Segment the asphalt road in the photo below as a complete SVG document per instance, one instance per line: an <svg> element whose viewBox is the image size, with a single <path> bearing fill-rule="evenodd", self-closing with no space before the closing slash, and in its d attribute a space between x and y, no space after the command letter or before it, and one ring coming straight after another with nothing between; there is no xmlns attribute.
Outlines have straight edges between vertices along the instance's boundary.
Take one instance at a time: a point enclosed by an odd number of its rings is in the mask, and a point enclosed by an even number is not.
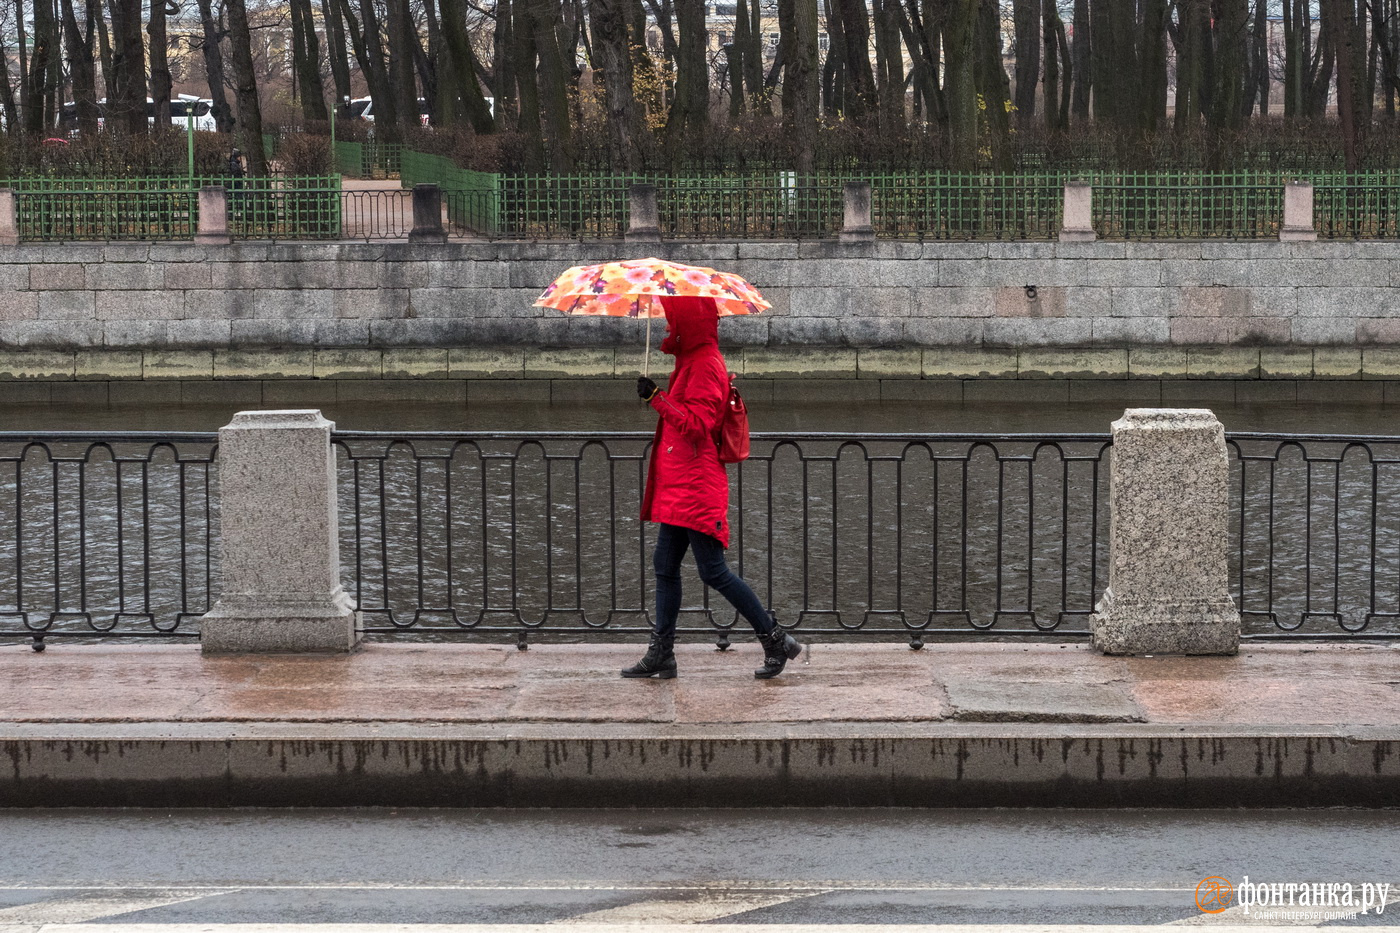
<svg viewBox="0 0 1400 933"><path fill-rule="evenodd" d="M1069 926L1240 924L1262 929L1258 906L1248 916L1236 898L1222 914L1205 914L1195 906L1197 886L1208 875L1253 882L1353 884L1390 884L1387 910L1349 919L1318 919L1297 902L1272 921L1299 925L1400 925L1400 811L918 811L900 810L684 811L340 811L0 811L0 931L73 930L168 929L189 923L214 932L225 924L308 924L327 930L351 924L788 924L836 926L885 924L1031 928Z"/></svg>

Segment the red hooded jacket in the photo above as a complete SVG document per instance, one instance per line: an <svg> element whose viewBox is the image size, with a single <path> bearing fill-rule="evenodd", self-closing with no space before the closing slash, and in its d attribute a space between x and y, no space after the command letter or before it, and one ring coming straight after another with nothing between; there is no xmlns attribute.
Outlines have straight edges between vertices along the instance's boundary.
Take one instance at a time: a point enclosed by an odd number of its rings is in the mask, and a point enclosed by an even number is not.
<svg viewBox="0 0 1400 933"><path fill-rule="evenodd" d="M676 360L667 391L658 391L649 402L660 416L653 443L641 513L642 520L677 525L713 536L727 549L729 545L728 505L729 489L727 473L718 458L717 436L729 394L729 377L717 340L717 311L713 299L677 296L660 299L672 332L661 344L661 350L674 355Z"/></svg>

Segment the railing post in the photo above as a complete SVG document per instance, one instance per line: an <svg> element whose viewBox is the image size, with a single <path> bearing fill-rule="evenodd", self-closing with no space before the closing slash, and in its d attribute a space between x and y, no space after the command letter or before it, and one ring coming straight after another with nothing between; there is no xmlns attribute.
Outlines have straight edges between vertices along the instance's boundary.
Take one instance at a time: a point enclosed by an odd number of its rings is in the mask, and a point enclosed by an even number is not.
<svg viewBox="0 0 1400 933"><path fill-rule="evenodd" d="M17 197L14 189L4 188L0 190L0 246L14 246L19 244L19 232L17 216Z"/></svg>
<svg viewBox="0 0 1400 933"><path fill-rule="evenodd" d="M203 245L230 245L231 239L228 223L228 191L222 186L204 186L198 190L198 222L195 243Z"/></svg>
<svg viewBox="0 0 1400 933"><path fill-rule="evenodd" d="M220 518L222 553L222 591L217 604L203 617L201 641L205 653L266 652L348 652L357 646L358 613L340 583L335 460L329 439L334 425L315 410L239 412L219 433Z"/></svg>
<svg viewBox="0 0 1400 933"><path fill-rule="evenodd" d="M436 184L415 184L412 191L413 225L408 237L409 243L446 243L447 237L442 222L442 195L440 186Z"/></svg>
<svg viewBox="0 0 1400 933"><path fill-rule="evenodd" d="M870 182L846 182L843 187L843 224L838 236L839 242L874 242L875 236L872 219L872 197Z"/></svg>
<svg viewBox="0 0 1400 933"><path fill-rule="evenodd" d="M1283 221L1279 236L1280 241L1317 241L1317 236L1314 220L1314 191L1312 183L1308 181L1290 181L1284 186Z"/></svg>
<svg viewBox="0 0 1400 933"><path fill-rule="evenodd" d="M656 185L630 185L627 189L627 234L622 238L629 243L661 243L661 212L656 203Z"/></svg>
<svg viewBox="0 0 1400 933"><path fill-rule="evenodd" d="M1223 427L1209 409L1130 409L1114 423L1110 493L1109 585L1091 620L1093 646L1106 654L1236 654L1240 644L1240 616L1229 593L1227 552L1229 539L1228 458Z"/></svg>
<svg viewBox="0 0 1400 933"><path fill-rule="evenodd" d="M1091 242L1096 240L1096 234L1092 222L1092 186L1082 181L1070 181L1065 184L1063 198L1063 219L1059 237L1060 242Z"/></svg>

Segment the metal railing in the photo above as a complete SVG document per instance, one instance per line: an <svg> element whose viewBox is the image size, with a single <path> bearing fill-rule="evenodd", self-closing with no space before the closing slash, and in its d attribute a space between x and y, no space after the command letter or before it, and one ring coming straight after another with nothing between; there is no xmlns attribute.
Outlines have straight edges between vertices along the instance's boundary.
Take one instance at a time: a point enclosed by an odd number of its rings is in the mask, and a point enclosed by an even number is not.
<svg viewBox="0 0 1400 933"><path fill-rule="evenodd" d="M96 433L0 434L0 637L24 637L40 650L48 638L198 638L198 618L211 607L217 594L218 478L216 464L217 434Z"/></svg>
<svg viewBox="0 0 1400 933"><path fill-rule="evenodd" d="M902 636L918 647L928 638L984 634L1082 636L1104 577L1108 437L807 435L754 435L752 457L731 472L731 561L783 624L813 636ZM522 645L533 635L634 635L649 630L652 596L649 529L638 518L651 435L610 433L456 435L340 432L333 438L339 457L343 563L347 588L361 609L367 633L430 640L478 634L515 636ZM735 625L746 626L691 575L680 631L710 635L726 645Z"/></svg>
<svg viewBox="0 0 1400 933"><path fill-rule="evenodd" d="M1400 638L1400 437L1233 434L1227 436L1232 459L1232 591L1243 618L1246 637L1334 638L1339 635Z"/></svg>
<svg viewBox="0 0 1400 933"><path fill-rule="evenodd" d="M1282 224L1284 175L1276 173L1151 173L1092 177L1094 229L1102 239L1185 239L1218 238L1248 239L1277 237Z"/></svg>

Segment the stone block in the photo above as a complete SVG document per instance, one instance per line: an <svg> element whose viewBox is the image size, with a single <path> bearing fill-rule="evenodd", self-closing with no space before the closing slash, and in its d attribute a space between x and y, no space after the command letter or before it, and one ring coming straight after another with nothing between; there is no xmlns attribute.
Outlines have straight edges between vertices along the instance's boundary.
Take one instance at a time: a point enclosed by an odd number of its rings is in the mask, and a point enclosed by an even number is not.
<svg viewBox="0 0 1400 933"><path fill-rule="evenodd" d="M925 379L1016 379L1019 369L1017 351L1012 349L982 349L951 347L939 347L922 350L922 372Z"/></svg>
<svg viewBox="0 0 1400 933"><path fill-rule="evenodd" d="M434 261L426 263L427 278L426 286L430 288L502 288L511 286L511 267L516 264L499 261ZM565 269L554 262L539 263L532 267L532 281L541 274L549 274L549 280L539 287L541 291L551 283Z"/></svg>
<svg viewBox="0 0 1400 933"><path fill-rule="evenodd" d="M1128 374L1128 351L1124 349L1073 349L1027 348L1019 351L1018 370L1018 379L1126 379Z"/></svg>
<svg viewBox="0 0 1400 933"><path fill-rule="evenodd" d="M1264 347L1259 352L1259 373L1261 379L1287 379L1292 380L1313 378L1313 350L1309 348L1279 347Z"/></svg>
<svg viewBox="0 0 1400 933"><path fill-rule="evenodd" d="M148 261L150 250L150 242L110 242L102 245L101 250L101 260L102 264L117 263L144 263Z"/></svg>
<svg viewBox="0 0 1400 933"><path fill-rule="evenodd" d="M1117 317L1148 318L1165 318L1170 312L1169 298L1172 290L1155 287L1115 287L1108 289L1110 297L1110 315Z"/></svg>
<svg viewBox="0 0 1400 933"><path fill-rule="evenodd" d="M770 338L770 318L764 314L760 316L741 316L722 318L719 329L719 339L722 347L748 347L768 345Z"/></svg>
<svg viewBox="0 0 1400 933"><path fill-rule="evenodd" d="M261 288L273 288L276 283L276 273L270 264L263 262L221 262L213 261L208 264L211 276L211 287L215 289L253 290Z"/></svg>
<svg viewBox="0 0 1400 933"><path fill-rule="evenodd" d="M759 260L794 260L798 258L798 245L797 241L781 242L765 242L743 241L738 244L738 262L752 259Z"/></svg>
<svg viewBox="0 0 1400 933"><path fill-rule="evenodd" d="M1170 314L1179 317L1200 317L1215 318L1244 316L1251 313L1253 290L1245 288L1216 286L1205 287L1190 286L1186 287L1161 290Z"/></svg>
<svg viewBox="0 0 1400 933"><path fill-rule="evenodd" d="M38 293L27 291L8 291L0 290L0 322L28 320L36 319L38 315L39 301Z"/></svg>
<svg viewBox="0 0 1400 933"><path fill-rule="evenodd" d="M0 261L0 291L9 290L19 290L31 288L31 278L29 267L19 264L6 264ZM81 288L83 286L79 285L75 287Z"/></svg>
<svg viewBox="0 0 1400 933"><path fill-rule="evenodd" d="M1385 404L1390 405L1400 404L1400 382L1384 382L1384 400Z"/></svg>
<svg viewBox="0 0 1400 933"><path fill-rule="evenodd" d="M160 321L178 320L184 317L184 293L161 290L143 291L131 290L127 291L100 291L96 293L95 313L98 320L135 321L139 320Z"/></svg>
<svg viewBox="0 0 1400 933"><path fill-rule="evenodd" d="M864 348L857 351L857 373L859 378L898 379L918 379L922 377L922 365L923 351L912 348Z"/></svg>
<svg viewBox="0 0 1400 933"><path fill-rule="evenodd" d="M1172 381L1163 380L1161 384L1162 390L1162 404L1174 407L1185 407L1189 405L1214 404L1235 404L1236 388L1241 380L1194 380Z"/></svg>
<svg viewBox="0 0 1400 933"><path fill-rule="evenodd" d="M384 288L376 289L338 290L333 295L335 316L342 319L399 319L413 316L413 307L409 289L404 288Z"/></svg>
<svg viewBox="0 0 1400 933"><path fill-rule="evenodd" d="M1358 352L1362 355L1362 378L1369 380L1400 380L1400 349L1392 348L1367 348ZM1348 353L1345 347L1328 350L1333 352Z"/></svg>
<svg viewBox="0 0 1400 933"><path fill-rule="evenodd" d="M827 379L854 379L857 375L857 351L850 349L812 347L803 349L793 348L749 348L744 350L744 375L749 378L789 379L800 378Z"/></svg>
<svg viewBox="0 0 1400 933"><path fill-rule="evenodd" d="M306 321L235 320L230 323L233 345L299 347L336 346L346 347L368 346L370 342L370 322L342 321ZM399 322L374 322L379 323L403 323Z"/></svg>
<svg viewBox="0 0 1400 933"><path fill-rule="evenodd" d="M172 380L171 381L111 382L107 383L109 403L115 407L143 408L150 406L176 405L181 403L181 382Z"/></svg>
<svg viewBox="0 0 1400 933"><path fill-rule="evenodd" d="M1240 380L1235 387L1235 403L1240 404L1290 403L1297 401L1298 380L1280 379L1278 380Z"/></svg>
<svg viewBox="0 0 1400 933"><path fill-rule="evenodd" d="M471 347L467 348L452 348L448 350L448 376L455 379L523 379L525 353L523 349L507 347Z"/></svg>
<svg viewBox="0 0 1400 933"><path fill-rule="evenodd" d="M341 276L340 269L341 263L336 261L320 260L305 258L296 261L274 262L268 264L267 269L271 272L272 280L271 287L275 289L303 291L308 290L329 290L339 286Z"/></svg>
<svg viewBox="0 0 1400 933"><path fill-rule="evenodd" d="M1305 317L1400 317L1400 290L1392 288L1355 288L1336 286L1327 288L1305 287L1297 289L1298 299L1298 315Z"/></svg>
<svg viewBox="0 0 1400 933"><path fill-rule="evenodd" d="M555 349L526 349L524 357L524 372L526 378L612 378L615 367L615 357L613 349L589 348L559 348Z"/></svg>
<svg viewBox="0 0 1400 933"><path fill-rule="evenodd" d="M0 381L69 381L74 379L75 367L74 353L48 350L31 350L27 351L0 351Z"/></svg>
<svg viewBox="0 0 1400 933"><path fill-rule="evenodd" d="M1053 403L1069 402L1069 380L1038 381L1024 380L966 380L962 383L964 401L968 403L981 402L990 402L1020 404Z"/></svg>
<svg viewBox="0 0 1400 933"><path fill-rule="evenodd" d="M990 254L990 243L984 242L950 241L927 241L923 242L922 258L926 260L967 260L986 259Z"/></svg>
<svg viewBox="0 0 1400 933"><path fill-rule="evenodd" d="M1186 378L1189 374L1188 370L1187 351L1183 349L1166 347L1158 348L1133 348L1129 352L1129 379L1167 379Z"/></svg>
<svg viewBox="0 0 1400 933"><path fill-rule="evenodd" d="M95 293L91 291L46 291L37 294L39 319L49 321L89 321L96 319L96 304Z"/></svg>
<svg viewBox="0 0 1400 933"><path fill-rule="evenodd" d="M1230 320L1216 317L1182 317L1171 319L1169 327L1170 341L1174 344L1187 346L1210 345L1221 345L1230 343L1235 333L1235 328Z"/></svg>
<svg viewBox="0 0 1400 933"><path fill-rule="evenodd" d="M993 304L995 316L1005 318L1038 318L1065 317L1067 297L1065 288L1051 287L1002 287L993 290Z"/></svg>
<svg viewBox="0 0 1400 933"><path fill-rule="evenodd" d="M1067 346L1086 345L1092 342L1092 323L1089 319L1075 318L1053 319L993 319L986 322L983 332L984 344L1022 347L1029 346Z"/></svg>
<svg viewBox="0 0 1400 933"><path fill-rule="evenodd" d="M988 258L995 260L1012 260L1019 261L1053 259L1059 255L1056 242L1015 240L989 242L986 247Z"/></svg>
<svg viewBox="0 0 1400 933"><path fill-rule="evenodd" d="M429 379L398 379L381 381L367 380L348 380L338 383L337 403L348 404L364 402L413 402L431 404L446 404L465 406L467 399L467 383L461 380Z"/></svg>
<svg viewBox="0 0 1400 933"><path fill-rule="evenodd" d="M1206 347L1187 349L1189 379L1258 379L1260 374L1260 350L1251 348Z"/></svg>
<svg viewBox="0 0 1400 933"><path fill-rule="evenodd" d="M1127 241L1122 244L1124 251L1124 258L1132 259L1175 260L1198 260L1202 259L1203 241L1171 241L1149 240L1147 241Z"/></svg>
<svg viewBox="0 0 1400 933"><path fill-rule="evenodd" d="M495 405L501 402L520 402L549 403L551 399L551 381L546 379L530 380L501 379L497 380L473 380L466 381L468 405Z"/></svg>
<svg viewBox="0 0 1400 933"><path fill-rule="evenodd" d="M1297 387L1297 402L1302 403L1343 404L1352 405L1382 404L1384 400L1384 384L1380 382L1347 381L1339 380L1331 381L1316 380L1309 382L1299 383Z"/></svg>
<svg viewBox="0 0 1400 933"><path fill-rule="evenodd" d="M421 379L442 380L448 378L448 349L395 348L383 350L383 379Z"/></svg>
<svg viewBox="0 0 1400 933"><path fill-rule="evenodd" d="M911 294L911 318L916 319L971 318L989 318L995 313L995 290L984 287L941 287L934 289L922 289Z"/></svg>
<svg viewBox="0 0 1400 933"><path fill-rule="evenodd" d="M517 335L491 332L484 322L465 320L428 319L380 320L369 322L369 345L383 347L446 347L479 343L510 343ZM495 321L496 330L506 331L501 322ZM522 328L519 336L523 339L528 332Z"/></svg>
<svg viewBox="0 0 1400 933"><path fill-rule="evenodd" d="M163 288L175 290L194 289L212 289L212 274L209 266L202 263L174 263L163 266Z"/></svg>
<svg viewBox="0 0 1400 933"><path fill-rule="evenodd" d="M1159 273L1158 284L1167 287L1197 287L1233 285L1240 286L1248 283L1240 280L1238 263L1234 262L1198 260L1192 259L1163 259L1158 264Z"/></svg>
<svg viewBox="0 0 1400 933"><path fill-rule="evenodd" d="M213 350L147 350L145 354L143 371L145 379L201 379L208 380L213 378Z"/></svg>
<svg viewBox="0 0 1400 933"><path fill-rule="evenodd" d="M48 403L57 406L80 407L107 407L110 403L109 382L59 382L43 384L49 391Z"/></svg>
<svg viewBox="0 0 1400 933"><path fill-rule="evenodd" d="M848 312L850 295L847 289L834 287L797 287L787 290L787 314L791 319L802 320L816 318L837 318L845 316Z"/></svg>
<svg viewBox="0 0 1400 933"><path fill-rule="evenodd" d="M261 381L238 382L218 381L186 380L179 382L181 405L217 405L225 408L231 405L253 407L261 407L264 403Z"/></svg>
<svg viewBox="0 0 1400 933"><path fill-rule="evenodd" d="M382 379L383 367L382 351L373 349L357 349L335 348L333 349L316 349L313 354L313 376L318 379Z"/></svg>
<svg viewBox="0 0 1400 933"><path fill-rule="evenodd" d="M1081 274L1073 280L1082 287L1102 287L1153 286L1160 284L1162 262L1153 260L1086 261L1082 265Z"/></svg>
<svg viewBox="0 0 1400 933"><path fill-rule="evenodd" d="M1313 377L1321 379L1357 379L1364 378L1363 351L1355 348L1318 347L1313 352Z"/></svg>
<svg viewBox="0 0 1400 933"><path fill-rule="evenodd" d="M1317 260L1313 270L1317 275L1288 282L1262 282L1257 284L1277 284L1361 287L1388 287L1392 285L1392 262L1380 260L1341 259Z"/></svg>
<svg viewBox="0 0 1400 933"><path fill-rule="evenodd" d="M845 344L843 326L844 322L836 318L775 318L769 322L769 344L774 347L841 346ZM902 328L894 339L898 341L902 336Z"/></svg>
<svg viewBox="0 0 1400 933"><path fill-rule="evenodd" d="M0 331L0 347L55 348L82 348L100 345L103 339L103 327L95 322L34 320L9 322Z"/></svg>
<svg viewBox="0 0 1400 933"><path fill-rule="evenodd" d="M1290 318L1297 317L1299 305L1297 288L1252 287L1246 290L1248 300L1244 303L1245 309L1244 316Z"/></svg>
<svg viewBox="0 0 1400 933"><path fill-rule="evenodd" d="M963 382L959 380L935 380L923 379L919 380L894 378L880 380L880 401L897 402L938 402L959 403L963 402Z"/></svg>
<svg viewBox="0 0 1400 933"><path fill-rule="evenodd" d="M839 340L835 342L845 346L860 347L891 347L905 343L904 328L902 322L895 318L871 317L873 318L848 318L839 322Z"/></svg>
<svg viewBox="0 0 1400 933"><path fill-rule="evenodd" d="M508 264L508 286L512 288L529 289L540 293L551 284L564 270L556 261L516 261Z"/></svg>
<svg viewBox="0 0 1400 933"><path fill-rule="evenodd" d="M806 285L810 286L819 284L807 279L805 273L810 264L780 260L742 259L724 270L739 275L752 284L766 297L769 289L799 285Z"/></svg>
<svg viewBox="0 0 1400 933"><path fill-rule="evenodd" d="M1229 592L1229 463L1222 425L1209 410L1130 409L1113 425L1114 447L1110 486L1109 585L1091 620L1093 646L1106 654L1236 654L1239 646L1240 618Z"/></svg>
<svg viewBox="0 0 1400 933"><path fill-rule="evenodd" d="M549 381L550 391L550 401L555 404L579 402L598 403L628 403L637 400L637 395L635 379L554 379Z"/></svg>
<svg viewBox="0 0 1400 933"><path fill-rule="evenodd" d="M160 265L146 262L132 263L113 263L105 262L86 267L85 287L101 291L120 291L124 290L147 291L159 290L165 288L164 267Z"/></svg>
<svg viewBox="0 0 1400 933"><path fill-rule="evenodd" d="M1364 345L1395 345L1400 344L1400 319L1390 318L1358 318L1356 322L1355 335L1356 343Z"/></svg>
<svg viewBox="0 0 1400 933"><path fill-rule="evenodd" d="M256 289L254 316L261 319L279 320L328 319L337 317L332 291L324 290Z"/></svg>
<svg viewBox="0 0 1400 933"><path fill-rule="evenodd" d="M34 290L78 291L90 287L85 284L84 264L79 263L35 263L29 265L27 287Z"/></svg>
<svg viewBox="0 0 1400 933"><path fill-rule="evenodd" d="M213 355L213 378L219 380L309 379L314 376L313 351L308 349L251 350L238 349L216 350Z"/></svg>
<svg viewBox="0 0 1400 933"><path fill-rule="evenodd" d="M1130 404L1159 403L1161 396L1161 382L1157 380L1139 380L1105 379L1103 380L1070 380L1069 385L1069 397L1071 402L1110 402L1126 406Z"/></svg>
<svg viewBox="0 0 1400 933"><path fill-rule="evenodd" d="M208 320L192 320L170 321L164 325L166 332L166 342L173 347L220 349L228 347L232 344L232 322L225 320L212 319ZM110 322L107 326L109 330L114 325Z"/></svg>
<svg viewBox="0 0 1400 933"><path fill-rule="evenodd" d="M1170 343L1170 322L1164 318L1108 318L1092 318L1092 338L1094 343L1126 346Z"/></svg>
<svg viewBox="0 0 1400 933"><path fill-rule="evenodd" d="M878 401L881 396L881 382L877 380L850 380L821 378L809 379L778 378L771 381L771 402L776 405L847 403Z"/></svg>
<svg viewBox="0 0 1400 933"><path fill-rule="evenodd" d="M202 618L201 641L204 652L260 652L351 651L358 644L358 615L341 585L339 567L336 468L329 437L334 426L316 411L241 412L219 433L222 592L216 605Z"/></svg>
<svg viewBox="0 0 1400 933"><path fill-rule="evenodd" d="M1356 318L1308 318L1300 317L1293 320L1291 329L1295 343L1317 346L1330 345L1354 345L1356 338Z"/></svg>
<svg viewBox="0 0 1400 933"><path fill-rule="evenodd" d="M75 353L75 378L80 381L114 381L141 380L144 376L144 350L135 350L87 349Z"/></svg>
<svg viewBox="0 0 1400 933"><path fill-rule="evenodd" d="M1250 317L1232 320L1231 343L1243 346L1250 346L1287 344L1292 342L1292 320L1284 318Z"/></svg>
<svg viewBox="0 0 1400 933"><path fill-rule="evenodd" d="M168 242L151 242L148 253L150 261L164 264L187 263L206 263L211 261L213 257L223 256L227 248L210 249L209 247L185 242L172 241Z"/></svg>
<svg viewBox="0 0 1400 933"><path fill-rule="evenodd" d="M203 319L229 321L254 319L256 311L256 292L252 290L191 289L184 291L183 319Z"/></svg>
<svg viewBox="0 0 1400 933"><path fill-rule="evenodd" d="M68 383L30 382L26 383L0 381L0 406L35 405L47 405L52 403L52 387L62 388L74 384ZM17 247L4 247L9 250Z"/></svg>
<svg viewBox="0 0 1400 933"><path fill-rule="evenodd" d="M286 380L264 380L259 383L262 389L263 404L287 407L314 405L333 405L337 403L339 382L296 379Z"/></svg>
<svg viewBox="0 0 1400 933"><path fill-rule="evenodd" d="M161 321L109 321L99 325L101 338L99 342L107 347L122 348L137 348L166 347L170 345L169 322ZM206 322L212 324L216 322Z"/></svg>

